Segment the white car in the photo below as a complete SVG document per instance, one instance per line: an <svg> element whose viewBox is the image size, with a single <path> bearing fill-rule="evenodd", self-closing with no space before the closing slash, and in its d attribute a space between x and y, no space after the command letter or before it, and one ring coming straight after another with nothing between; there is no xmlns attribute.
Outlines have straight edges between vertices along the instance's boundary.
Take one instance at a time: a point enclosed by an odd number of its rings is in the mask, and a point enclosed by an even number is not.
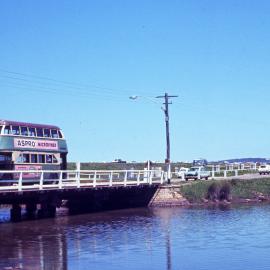
<svg viewBox="0 0 270 270"><path fill-rule="evenodd" d="M264 165L260 165L260 167L258 169L260 175L265 174L270 174L270 165L268 164L262 164Z"/></svg>
<svg viewBox="0 0 270 270"><path fill-rule="evenodd" d="M191 167L185 174L185 180L188 181L190 179L195 179L193 180L202 179L208 180L208 179L210 176L210 172L208 171L206 167L202 166L193 166L195 167Z"/></svg>
<svg viewBox="0 0 270 270"><path fill-rule="evenodd" d="M184 178L186 173L188 172L188 168L183 167L179 169L176 173L177 178Z"/></svg>

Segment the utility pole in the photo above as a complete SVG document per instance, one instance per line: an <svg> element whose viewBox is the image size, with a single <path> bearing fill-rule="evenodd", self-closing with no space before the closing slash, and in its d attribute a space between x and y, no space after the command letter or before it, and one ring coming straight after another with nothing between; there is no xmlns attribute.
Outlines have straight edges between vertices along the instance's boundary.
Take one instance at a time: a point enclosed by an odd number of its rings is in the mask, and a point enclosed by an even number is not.
<svg viewBox="0 0 270 270"><path fill-rule="evenodd" d="M167 172L167 183L170 184L171 180L171 170L170 151L170 142L169 123L169 104L172 104L172 102L169 102L169 98L174 98L179 96L169 96L166 92L164 96L158 96L155 98L164 98L165 103L164 101L165 108L163 108L163 110L165 114L166 133L166 160L165 160Z"/></svg>

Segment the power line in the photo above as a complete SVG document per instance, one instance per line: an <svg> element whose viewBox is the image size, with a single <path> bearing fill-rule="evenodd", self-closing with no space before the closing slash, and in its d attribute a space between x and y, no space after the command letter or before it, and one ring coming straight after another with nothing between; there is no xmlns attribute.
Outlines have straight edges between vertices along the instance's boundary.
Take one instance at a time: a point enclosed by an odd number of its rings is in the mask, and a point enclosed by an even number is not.
<svg viewBox="0 0 270 270"><path fill-rule="evenodd" d="M112 88L91 84L86 84L75 82L60 80L44 76L35 75L33 74L29 74L18 72L8 70L1 68L0 67L0 72L5 72L3 73L11 74L23 77L24 78L13 77L9 76L9 79L22 80L26 81L25 77L28 78L32 78L40 81L44 84L44 81L49 82L56 84L60 84L65 85L65 87L84 90L82 89L91 89L95 88L101 90L115 94L115 92L119 92L123 95L128 91L132 92L133 91L134 93L134 90L122 89ZM136 90L135 92L141 92L145 93L146 92ZM149 90L148 93L150 93ZM8 77L8 76L4 76L7 77Z"/></svg>
<svg viewBox="0 0 270 270"><path fill-rule="evenodd" d="M102 100L110 100L110 101L114 99L119 101L123 100L124 102L124 98L122 97L113 96L98 94L100 93L85 93L85 94L73 92L69 92L65 93L53 90L54 89L44 89L37 87L33 88L21 85L11 84L13 83L9 83L3 82L5 83L0 82L0 85L2 85L6 87L10 87L12 88L11 90L17 89L22 90L28 92L32 92L36 93L38 92L52 94L59 95L70 96L78 98L89 98L93 99L95 98L100 100L100 97L102 97Z"/></svg>
<svg viewBox="0 0 270 270"><path fill-rule="evenodd" d="M126 98L126 95L118 95L110 93L107 93L103 91L84 91L78 90L75 88L68 89L60 87L61 88L49 87L42 85L44 84L38 85L33 84L30 82L24 82L20 83L12 81L0 81L0 82L12 87L16 87L33 88L37 90L44 90L42 91L49 90L47 91L52 93L67 94L74 94L84 96L96 95L101 96L115 97L119 97ZM1 74L0 77L1 79Z"/></svg>

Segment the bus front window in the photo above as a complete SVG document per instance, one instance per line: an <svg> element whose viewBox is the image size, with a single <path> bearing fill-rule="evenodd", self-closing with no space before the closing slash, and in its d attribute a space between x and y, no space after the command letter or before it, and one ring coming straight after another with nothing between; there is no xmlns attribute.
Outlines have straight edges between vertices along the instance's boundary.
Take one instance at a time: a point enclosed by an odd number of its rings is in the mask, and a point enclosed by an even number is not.
<svg viewBox="0 0 270 270"><path fill-rule="evenodd" d="M11 134L11 131L10 126L5 126L4 133L4 134L8 135L6 134Z"/></svg>
<svg viewBox="0 0 270 270"><path fill-rule="evenodd" d="M63 138L63 135L61 131L59 129L58 132L59 138Z"/></svg>
<svg viewBox="0 0 270 270"><path fill-rule="evenodd" d="M59 138L57 130L52 129L51 132L53 138Z"/></svg>

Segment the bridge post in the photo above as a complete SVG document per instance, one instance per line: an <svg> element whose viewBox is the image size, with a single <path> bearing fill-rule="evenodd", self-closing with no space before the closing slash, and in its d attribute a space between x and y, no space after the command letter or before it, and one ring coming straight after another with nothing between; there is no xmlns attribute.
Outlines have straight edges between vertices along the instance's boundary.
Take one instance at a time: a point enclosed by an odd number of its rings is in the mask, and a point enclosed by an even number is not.
<svg viewBox="0 0 270 270"><path fill-rule="evenodd" d="M128 185L127 184L127 177L128 171L125 171L124 182L124 186Z"/></svg>
<svg viewBox="0 0 270 270"><path fill-rule="evenodd" d="M212 178L216 177L215 176L215 173L214 166L212 168Z"/></svg>
<svg viewBox="0 0 270 270"><path fill-rule="evenodd" d="M165 172L161 171L161 182L159 183L163 184L164 180L164 173Z"/></svg>
<svg viewBox="0 0 270 270"><path fill-rule="evenodd" d="M12 222L16 222L21 221L21 206L18 204L13 204L11 209L10 212L10 218Z"/></svg>
<svg viewBox="0 0 270 270"><path fill-rule="evenodd" d="M59 189L62 189L63 187L63 173L61 170L59 178Z"/></svg>
<svg viewBox="0 0 270 270"><path fill-rule="evenodd" d="M78 188L80 188L80 171L77 171L76 174L77 189Z"/></svg>
<svg viewBox="0 0 270 270"><path fill-rule="evenodd" d="M19 176L18 189L20 191L22 191L22 174L24 173L20 172Z"/></svg>
<svg viewBox="0 0 270 270"><path fill-rule="evenodd" d="M124 182L124 187L128 186L127 185L127 171L125 171Z"/></svg>
<svg viewBox="0 0 270 270"><path fill-rule="evenodd" d="M95 170L94 174L93 185L93 187L96 187L96 182L97 178L96 180L97 176L97 172Z"/></svg>
<svg viewBox="0 0 270 270"><path fill-rule="evenodd" d="M140 171L138 171L137 180L137 186L141 185L140 184Z"/></svg>
<svg viewBox="0 0 270 270"><path fill-rule="evenodd" d="M44 177L44 173L42 170L40 177L39 189L42 190L43 188L43 181Z"/></svg>
<svg viewBox="0 0 270 270"><path fill-rule="evenodd" d="M113 174L112 170L110 173L110 174L109 178L110 176L109 181L109 186L112 186Z"/></svg>
<svg viewBox="0 0 270 270"><path fill-rule="evenodd" d="M150 171L149 182L150 185L152 185L152 180L153 174L152 176L152 171Z"/></svg>

